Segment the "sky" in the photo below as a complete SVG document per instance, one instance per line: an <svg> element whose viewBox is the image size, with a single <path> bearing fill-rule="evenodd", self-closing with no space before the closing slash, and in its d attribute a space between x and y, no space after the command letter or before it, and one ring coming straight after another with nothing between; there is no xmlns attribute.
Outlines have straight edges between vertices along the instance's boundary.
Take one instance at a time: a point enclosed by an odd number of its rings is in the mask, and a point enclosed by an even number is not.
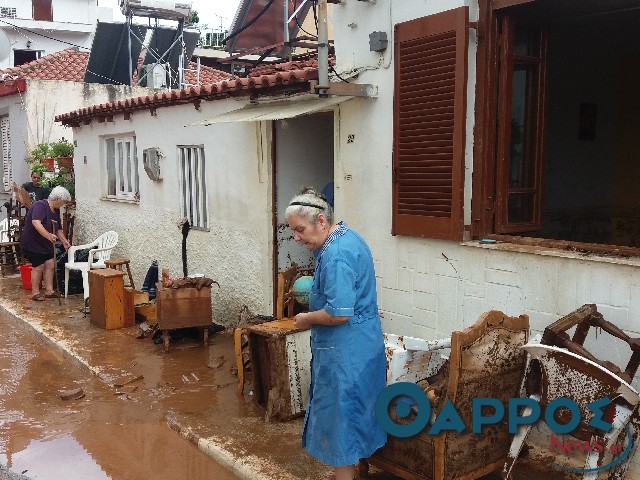
<svg viewBox="0 0 640 480"><path fill-rule="evenodd" d="M223 30L227 30L232 22L240 0L177 0L177 3L192 3L192 9L198 12L201 24L208 24L209 28L215 30L219 30L222 22ZM114 21L119 21L123 20L118 4L118 0L100 0L99 6L106 7L112 7L114 10Z"/></svg>

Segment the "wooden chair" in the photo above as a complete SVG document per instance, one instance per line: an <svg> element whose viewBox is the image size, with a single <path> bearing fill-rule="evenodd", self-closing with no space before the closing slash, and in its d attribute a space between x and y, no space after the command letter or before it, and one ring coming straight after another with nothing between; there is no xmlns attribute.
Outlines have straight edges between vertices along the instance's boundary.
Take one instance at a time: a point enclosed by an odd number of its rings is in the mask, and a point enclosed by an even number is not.
<svg viewBox="0 0 640 480"><path fill-rule="evenodd" d="M472 417L472 399L484 397L496 398L506 405L509 398L518 397L526 362L526 354L521 347L527 343L529 325L528 316L510 317L498 311L490 311L482 315L474 325L460 332L453 332L451 338L451 353L447 369L443 368L432 382L432 386L442 385L442 393L434 392L433 414L437 416L448 399L452 402L467 427L462 433L445 431L436 436L428 434L428 429L411 438L399 438L389 435L387 444L366 461L360 462L360 476L367 476L368 463L405 479L425 479L432 480L475 479L504 466L511 439L506 421L485 427L482 435L476 435L471 431ZM413 420L396 418L397 424Z"/></svg>
<svg viewBox="0 0 640 480"><path fill-rule="evenodd" d="M614 324L604 319L602 314L598 312L595 304L586 304L572 312L545 328L541 342L542 344L556 346L567 349L607 369L627 382L631 383L640 365L640 339L630 337ZM591 327L596 327L629 345L631 356L624 370L610 361L599 360L584 347L584 343L587 337ZM576 327L573 337L569 337L566 330Z"/></svg>
<svg viewBox="0 0 640 480"><path fill-rule="evenodd" d="M298 272L298 265L293 261L291 267L278 273L275 318L277 320L284 318L285 308L287 313L287 317L293 317L295 300L292 288ZM238 379L237 391L239 395L244 391L245 375L250 369L250 356L248 336L246 328L240 326L234 330L234 347Z"/></svg>
<svg viewBox="0 0 640 480"><path fill-rule="evenodd" d="M638 410L640 399L638 392L619 376L595 362L562 348L534 343L525 345L524 349L531 355L532 361L531 369L539 369L541 377L536 390L529 396L540 403L541 411L540 422L545 420L544 410L554 399L567 398L573 401L580 409L581 421L571 435L581 441L587 442L591 445L600 444L602 449L594 448L587 454L583 470L582 480L594 480L598 478L598 471L592 471L603 464L604 457L611 445L621 443L626 435L626 426L630 425L631 439L631 446L637 447L638 433ZM614 426L610 431L604 432L588 425L594 415L587 405L606 396L613 401L605 412L604 418ZM532 425L521 426L513 441L503 469L503 478L508 479ZM609 470L607 478L611 480L624 478L632 455L628 455L613 468ZM556 421L563 423L570 418L564 418L563 410L556 410ZM531 414L531 409L524 409L523 417ZM612 462L621 455L614 455Z"/></svg>
<svg viewBox="0 0 640 480"><path fill-rule="evenodd" d="M294 293L292 288L298 273L298 265L293 261L290 268L278 272L276 304L276 310L275 319L278 320L287 317L293 317L295 301Z"/></svg>

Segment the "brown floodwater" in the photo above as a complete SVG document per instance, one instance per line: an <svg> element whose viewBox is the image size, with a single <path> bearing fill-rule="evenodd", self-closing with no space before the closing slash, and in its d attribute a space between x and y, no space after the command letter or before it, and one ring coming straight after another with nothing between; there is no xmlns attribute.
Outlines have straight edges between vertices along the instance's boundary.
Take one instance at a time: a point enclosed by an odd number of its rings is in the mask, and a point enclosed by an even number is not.
<svg viewBox="0 0 640 480"><path fill-rule="evenodd" d="M145 395L134 396L135 384L121 389L126 392L120 395L93 375L83 370L46 345L15 320L0 312L0 456L0 464L8 466L10 471L24 474L33 479L59 480L88 479L203 479L228 480L237 478L168 427L164 409ZM86 396L77 400L63 400L60 396L62 391L81 388Z"/></svg>

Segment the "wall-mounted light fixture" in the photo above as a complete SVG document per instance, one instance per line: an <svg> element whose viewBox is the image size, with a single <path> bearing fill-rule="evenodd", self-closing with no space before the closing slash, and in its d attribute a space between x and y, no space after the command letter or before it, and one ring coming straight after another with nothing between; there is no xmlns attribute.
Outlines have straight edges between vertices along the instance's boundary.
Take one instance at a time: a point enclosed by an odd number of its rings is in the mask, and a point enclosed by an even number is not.
<svg viewBox="0 0 640 480"><path fill-rule="evenodd" d="M27 40L26 44L26 48L29 49L30 49L31 45L31 41L29 40Z"/></svg>

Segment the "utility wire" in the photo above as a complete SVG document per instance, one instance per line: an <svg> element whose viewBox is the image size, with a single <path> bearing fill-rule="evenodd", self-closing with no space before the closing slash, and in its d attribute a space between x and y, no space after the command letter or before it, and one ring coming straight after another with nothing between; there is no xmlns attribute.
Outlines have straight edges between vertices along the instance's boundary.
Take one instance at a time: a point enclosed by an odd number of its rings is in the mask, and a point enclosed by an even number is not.
<svg viewBox="0 0 640 480"><path fill-rule="evenodd" d="M8 22L4 20L0 20L1 22L10 26L17 30L23 30L32 34L41 36L48 39L56 41L76 47L81 49L90 50L86 47L80 46L76 44L62 40L42 34L22 27L17 26Z"/></svg>
<svg viewBox="0 0 640 480"><path fill-rule="evenodd" d="M315 35L305 30L300 23L298 17L297 13L294 18L296 23L300 30L308 35L313 37L317 39L317 31ZM295 0L294 3L294 12L297 7L297 0ZM311 0L312 4L315 4L315 0ZM316 26L317 28L317 23Z"/></svg>
<svg viewBox="0 0 640 480"><path fill-rule="evenodd" d="M241 28L227 36L221 43L224 44L230 39L236 36L249 27L259 19L269 8L273 4L274 0L270 0L257 15L250 21L241 27Z"/></svg>

